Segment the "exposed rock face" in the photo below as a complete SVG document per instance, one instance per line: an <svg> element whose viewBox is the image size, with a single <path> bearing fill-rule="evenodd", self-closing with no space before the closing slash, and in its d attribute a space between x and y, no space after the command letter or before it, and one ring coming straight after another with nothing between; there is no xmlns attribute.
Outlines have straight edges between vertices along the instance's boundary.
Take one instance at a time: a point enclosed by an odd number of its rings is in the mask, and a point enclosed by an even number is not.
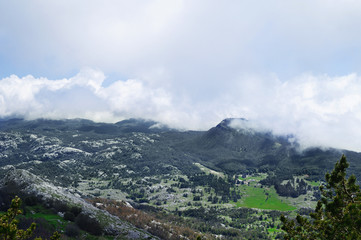
<svg viewBox="0 0 361 240"><path fill-rule="evenodd" d="M56 186L27 171L28 170L19 169L9 166L8 168L8 172L4 178L0 180L0 188L10 188L15 194L16 192L28 195L32 195L46 202L48 200L59 200L65 203L73 206L75 205L81 207L83 212L98 220L103 227L106 234L113 235L122 235L129 239L159 239L142 230L138 229L130 223L125 222L103 210L97 208L87 202L73 193L71 193L69 189Z"/></svg>

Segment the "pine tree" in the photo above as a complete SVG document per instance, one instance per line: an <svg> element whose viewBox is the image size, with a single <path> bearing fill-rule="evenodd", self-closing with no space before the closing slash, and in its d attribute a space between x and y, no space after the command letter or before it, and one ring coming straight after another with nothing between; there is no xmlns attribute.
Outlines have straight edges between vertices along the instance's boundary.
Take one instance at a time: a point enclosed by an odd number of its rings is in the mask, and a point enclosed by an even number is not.
<svg viewBox="0 0 361 240"><path fill-rule="evenodd" d="M295 220L288 220L285 216L281 216L281 220L283 224L282 230L286 231L285 239L361 239L361 195L360 188L356 183L356 177L352 174L347 180L346 175L346 170L349 165L347 162L346 157L343 155L340 160L335 165L335 167L331 173L327 173L325 177L326 181L326 186L321 186L320 189L322 197L318 202L314 212L310 214L310 218L304 217L298 215Z"/></svg>

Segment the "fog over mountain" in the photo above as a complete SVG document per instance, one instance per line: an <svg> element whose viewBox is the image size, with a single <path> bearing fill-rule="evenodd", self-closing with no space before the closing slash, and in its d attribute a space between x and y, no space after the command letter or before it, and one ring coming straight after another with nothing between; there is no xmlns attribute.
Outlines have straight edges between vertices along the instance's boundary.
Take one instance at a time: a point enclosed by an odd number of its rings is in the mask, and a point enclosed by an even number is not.
<svg viewBox="0 0 361 240"><path fill-rule="evenodd" d="M224 119L232 117L248 119L253 128L269 130L276 134L294 134L304 147L318 145L361 151L361 106L360 49L361 35L359 29L361 4L353 1L331 2L322 0L285 3L279 0L258 2L232 1L223 4L216 1L191 1L187 0L169 1L82 1L42 2L34 0L19 4L15 1L2 1L0 7L0 118L23 117L27 119L46 118L56 119L73 118L84 118L102 122L115 122L132 117L150 119L181 129L208 129Z"/></svg>
<svg viewBox="0 0 361 240"><path fill-rule="evenodd" d="M272 79L272 84L268 86L269 82L253 78L243 81L243 86L235 86L227 91L230 95L211 99L207 104L203 102L193 103L185 101L179 105L179 96L173 96L171 92L164 88L153 89L140 80L134 79L116 81L107 87L102 85L105 77L102 72L90 69L86 69L70 79L51 80L29 76L21 78L13 75L0 81L1 104L0 111L1 118L19 116L27 119L44 118L56 119L69 118L85 118L97 121L112 122L131 117L146 118L159 121L173 127L185 129L200 129L204 130L212 126L220 117L230 117L243 116L247 118L251 127L261 130L270 130L277 134L294 134L306 146L317 145L360 150L360 145L357 140L361 133L359 124L361 97L361 85L360 78L355 74L337 78L332 78L325 76L317 78L308 74L290 82L281 82L276 79Z"/></svg>

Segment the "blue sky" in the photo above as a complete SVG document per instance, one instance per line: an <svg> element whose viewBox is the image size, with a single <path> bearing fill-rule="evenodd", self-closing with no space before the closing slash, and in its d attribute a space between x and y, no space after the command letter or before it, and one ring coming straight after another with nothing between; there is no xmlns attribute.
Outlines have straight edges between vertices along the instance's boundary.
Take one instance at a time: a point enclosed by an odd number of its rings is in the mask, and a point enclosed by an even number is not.
<svg viewBox="0 0 361 240"><path fill-rule="evenodd" d="M361 50L361 30L361 2L352 0L338 1L315 0L311 1L245 1L185 0L117 1L113 0L43 1L38 0L20 1L0 1L0 117L23 116L28 119L41 117L54 118L70 118L79 117L102 121L112 122L131 117L149 118L184 129L207 129L227 117L242 117L252 120L258 128L271 130L278 134L291 133L296 134L304 146L319 145L361 150Z"/></svg>

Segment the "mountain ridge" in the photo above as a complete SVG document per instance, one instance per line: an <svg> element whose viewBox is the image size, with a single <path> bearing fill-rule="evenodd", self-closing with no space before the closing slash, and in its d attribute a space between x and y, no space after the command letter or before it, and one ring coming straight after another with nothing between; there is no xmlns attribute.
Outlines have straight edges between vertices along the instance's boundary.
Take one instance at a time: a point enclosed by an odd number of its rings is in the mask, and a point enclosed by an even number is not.
<svg viewBox="0 0 361 240"><path fill-rule="evenodd" d="M14 167L20 171L26 171L62 189L74 189L73 194L77 194L83 198L95 199L99 198L122 200L150 211L158 211L162 209L170 214L207 219L206 223L197 221L197 226L203 226L198 229L205 229L209 219L217 219L217 224L228 226L224 219L208 214L218 208L226 208L219 213L234 219L232 211L227 210L239 205L248 206L245 201L256 191L264 196L265 202L255 208L271 207L267 202L270 196L278 202L277 210L299 208L299 205L311 206L317 199L318 184L322 184L325 174L344 153L347 157L350 164L349 170L360 180L361 168L361 154L347 150L316 148L308 148L301 152L290 136L276 136L269 132L249 128L253 125L245 119L226 119L207 131L179 131L165 127L152 127L158 123L146 120L132 119L112 124L108 123L96 123L85 119L63 120L52 120L40 119L30 121L15 119L0 122L0 175L5 176ZM237 223L240 230L253 232L246 227ZM303 199L291 204L289 199Z"/></svg>

